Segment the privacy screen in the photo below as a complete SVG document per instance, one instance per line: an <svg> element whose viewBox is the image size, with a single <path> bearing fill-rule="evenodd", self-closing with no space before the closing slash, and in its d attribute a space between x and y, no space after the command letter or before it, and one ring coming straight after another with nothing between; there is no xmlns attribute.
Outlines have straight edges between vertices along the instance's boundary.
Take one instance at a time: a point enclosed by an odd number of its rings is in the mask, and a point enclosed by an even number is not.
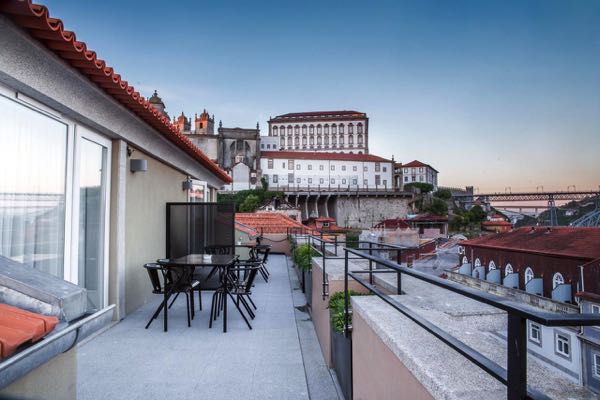
<svg viewBox="0 0 600 400"><path fill-rule="evenodd" d="M200 203L167 203L167 219L166 254L168 258L176 258L191 254L214 253L214 248L230 249L225 253L233 254L234 246L234 221L235 215L234 204Z"/></svg>

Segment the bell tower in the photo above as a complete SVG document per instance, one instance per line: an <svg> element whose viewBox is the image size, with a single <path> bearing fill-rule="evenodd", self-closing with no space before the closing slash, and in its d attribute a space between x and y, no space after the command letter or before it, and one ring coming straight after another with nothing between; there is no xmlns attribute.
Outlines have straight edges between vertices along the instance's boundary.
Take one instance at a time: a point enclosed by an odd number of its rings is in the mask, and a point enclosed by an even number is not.
<svg viewBox="0 0 600 400"><path fill-rule="evenodd" d="M212 118L207 112L205 108L199 117L195 115L195 133L198 134L210 135L214 135L214 115Z"/></svg>

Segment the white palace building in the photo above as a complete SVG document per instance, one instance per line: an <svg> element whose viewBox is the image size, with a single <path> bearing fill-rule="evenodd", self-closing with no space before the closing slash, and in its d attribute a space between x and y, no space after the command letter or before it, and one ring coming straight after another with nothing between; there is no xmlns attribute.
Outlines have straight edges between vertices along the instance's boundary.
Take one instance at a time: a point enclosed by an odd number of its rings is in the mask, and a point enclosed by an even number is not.
<svg viewBox="0 0 600 400"><path fill-rule="evenodd" d="M260 163L262 174L271 188L283 187L298 188L316 188L391 189L393 184L393 161L375 155L325 152L267 151L262 151Z"/></svg>
<svg viewBox="0 0 600 400"><path fill-rule="evenodd" d="M332 152L338 152L360 154L368 154L368 118L365 112L345 111L326 111L291 113L283 114L269 120L269 126L268 137L278 137L279 149L289 151Z"/></svg>

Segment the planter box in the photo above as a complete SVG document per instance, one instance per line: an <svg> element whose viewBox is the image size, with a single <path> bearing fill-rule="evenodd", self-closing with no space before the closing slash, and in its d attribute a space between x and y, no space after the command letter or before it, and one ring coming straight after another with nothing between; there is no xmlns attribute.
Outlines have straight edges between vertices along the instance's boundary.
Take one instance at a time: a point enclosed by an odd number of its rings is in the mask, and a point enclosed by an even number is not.
<svg viewBox="0 0 600 400"><path fill-rule="evenodd" d="M307 302L307 303L310 307L312 304L312 293L313 289L312 280L312 268L311 270L305 271L304 270L305 284L305 294Z"/></svg>
<svg viewBox="0 0 600 400"><path fill-rule="evenodd" d="M351 337L346 338L342 333L335 332L332 326L331 331L331 343L332 359L335 372L342 391L346 400L352 400L352 344Z"/></svg>

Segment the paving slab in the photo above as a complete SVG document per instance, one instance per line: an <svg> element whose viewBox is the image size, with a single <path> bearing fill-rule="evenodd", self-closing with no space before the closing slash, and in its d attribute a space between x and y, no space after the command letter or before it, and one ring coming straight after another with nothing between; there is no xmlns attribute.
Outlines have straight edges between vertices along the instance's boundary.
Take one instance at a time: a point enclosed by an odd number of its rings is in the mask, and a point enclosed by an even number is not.
<svg viewBox="0 0 600 400"><path fill-rule="evenodd" d="M251 322L254 329L249 330L231 302L229 306L228 333L222 333L222 316L210 330L208 320L212 292L203 294L203 311L197 312L191 328L187 328L185 298L181 295L169 312L169 332L163 332L162 318L156 319L148 330L144 329L146 322L161 300L161 296L131 314L122 321L78 349L78 396L79 400L112 399L176 399L199 398L222 399L338 399L329 372L323 372L309 350L303 356L303 347L319 348L315 336L299 335L299 331L310 333L310 318L300 328L297 324L298 318L294 302L296 291L292 289L286 257L282 255L272 255L269 262L270 279L267 284L259 276L253 290L253 298L257 306L256 319ZM306 368L310 371L310 384L307 380ZM305 366L307 356L311 366Z"/></svg>

